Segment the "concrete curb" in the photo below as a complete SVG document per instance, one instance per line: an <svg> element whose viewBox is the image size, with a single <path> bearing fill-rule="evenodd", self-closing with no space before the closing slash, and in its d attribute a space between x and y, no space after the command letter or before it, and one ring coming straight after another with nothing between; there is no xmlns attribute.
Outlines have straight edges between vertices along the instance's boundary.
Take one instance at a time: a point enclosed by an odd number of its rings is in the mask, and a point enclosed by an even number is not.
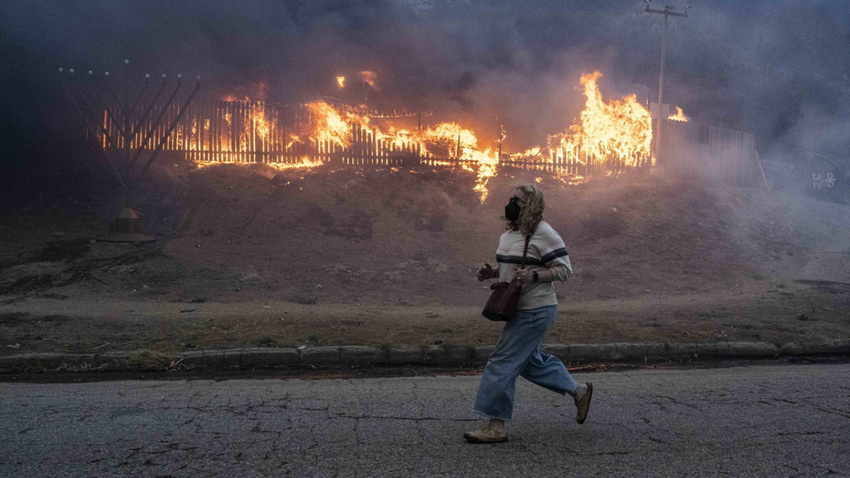
<svg viewBox="0 0 850 478"><path fill-rule="evenodd" d="M296 348L254 348L197 350L168 355L147 351L113 352L98 354L38 353L0 357L0 370L1 374L76 371L204 370L250 368L283 368L300 369L405 365L459 367L480 366L485 364L494 347L430 346L414 350L402 350L383 347L345 346L302 347ZM676 360L739 358L764 359L793 356L813 356L820 355L843 356L850 355L850 339L802 345L789 342L780 346L763 342L663 343L548 344L543 346L544 352L555 355L567 365L579 365L598 362L615 363L643 363Z"/></svg>

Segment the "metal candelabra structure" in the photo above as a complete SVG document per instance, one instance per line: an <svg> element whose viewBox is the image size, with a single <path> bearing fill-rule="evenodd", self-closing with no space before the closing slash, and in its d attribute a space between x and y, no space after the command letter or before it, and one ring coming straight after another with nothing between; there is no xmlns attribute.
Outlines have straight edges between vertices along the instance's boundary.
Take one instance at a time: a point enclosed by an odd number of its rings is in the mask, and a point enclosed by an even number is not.
<svg viewBox="0 0 850 478"><path fill-rule="evenodd" d="M79 115L91 137L98 139L106 159L121 184L126 196L125 207L116 219L114 231L98 239L113 242L147 242L155 239L140 230L138 214L133 210L133 198L141 181L175 129L200 88L200 77L196 77L196 84L182 104L176 100L183 86L182 75L178 74L176 84L170 88L167 76L163 73L161 86L152 93L150 73L145 75L144 84L133 99L131 89L129 60L124 60L123 91L116 90L112 76L107 71L99 81L91 70L81 76L73 69L59 71L65 96ZM173 117L165 115L173 104L177 106L178 114ZM168 97L163 103L159 100L164 96Z"/></svg>

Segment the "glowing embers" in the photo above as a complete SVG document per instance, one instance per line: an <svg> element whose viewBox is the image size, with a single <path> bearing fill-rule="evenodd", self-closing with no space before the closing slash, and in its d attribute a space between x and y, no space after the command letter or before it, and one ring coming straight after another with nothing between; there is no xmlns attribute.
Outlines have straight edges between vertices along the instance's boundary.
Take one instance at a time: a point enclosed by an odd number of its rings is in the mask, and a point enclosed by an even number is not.
<svg viewBox="0 0 850 478"><path fill-rule="evenodd" d="M263 163L264 165L280 171L295 169L312 169L324 165L324 162L320 160L312 160L308 157L304 155L299 162L289 163L277 163L273 162ZM195 164L199 169L217 165L227 164L229 161L216 161L194 160ZM234 162L237 164L252 164L248 162Z"/></svg>
<svg viewBox="0 0 850 478"><path fill-rule="evenodd" d="M312 161L309 157L305 156L306 157L302 157L301 161L297 163L275 163L271 162L265 164L274 169L279 170L298 169L302 169L306 168L308 169L318 167L324 165L323 161L319 160Z"/></svg>

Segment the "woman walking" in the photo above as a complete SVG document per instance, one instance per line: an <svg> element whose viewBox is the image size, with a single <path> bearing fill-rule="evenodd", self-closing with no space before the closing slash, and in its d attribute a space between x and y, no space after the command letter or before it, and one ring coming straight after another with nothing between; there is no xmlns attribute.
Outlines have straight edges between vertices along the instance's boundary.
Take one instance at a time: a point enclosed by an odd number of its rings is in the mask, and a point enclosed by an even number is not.
<svg viewBox="0 0 850 478"><path fill-rule="evenodd" d="M519 375L538 385L563 395L568 394L573 398L577 407L576 421L580 424L584 422L588 412L593 389L591 383L578 384L557 357L543 353L541 347L545 335L557 317L557 301L553 281L566 281L572 270L562 237L541 217L545 206L542 192L533 184L516 187L505 210L506 231L500 238L497 254L498 269L494 269L488 264L478 270L477 277L480 281L496 278L507 283L515 277L523 284L516 312L511 321L507 322L485 367L473 407L476 412L489 418L489 424L482 429L465 433L464 437L467 441L477 443L491 443L508 441L503 422L512 418L516 380ZM528 235L529 237L525 270L519 268Z"/></svg>

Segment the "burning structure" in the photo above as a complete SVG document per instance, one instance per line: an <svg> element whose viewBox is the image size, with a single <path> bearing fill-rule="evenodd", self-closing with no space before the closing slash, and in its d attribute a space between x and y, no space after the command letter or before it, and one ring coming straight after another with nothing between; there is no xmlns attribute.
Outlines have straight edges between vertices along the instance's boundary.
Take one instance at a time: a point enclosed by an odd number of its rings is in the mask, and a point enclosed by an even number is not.
<svg viewBox="0 0 850 478"><path fill-rule="evenodd" d="M513 154L502 151L503 128L497 146L485 147L473 129L452 121L429 125L421 124L421 114L385 113L324 98L295 106L252 99L238 100L231 98L187 105L176 103L151 105L151 112L130 112L131 122L145 126L134 130L127 139L130 148L147 148L149 143L144 133L160 128L151 118L165 118L165 124L174 123L174 128L165 132L159 148L182 154L185 159L206 166L222 163L261 163L277 169L309 168L330 164L388 166L422 166L463 170L477 175L475 189L484 201L487 196L487 181L502 168L535 169L553 174L566 183L580 182L594 174L617 174L630 169L652 167L652 120L649 111L632 95L616 100L604 101L597 83L602 74L595 72L581 76L585 106L579 117L562 133L548 136L547 144ZM105 106L102 116L93 117L87 127L91 139L104 149L116 148L111 136L124 132L122 126ZM376 74L365 70L361 80L375 89ZM414 126L407 124L412 116L418 116L419 124ZM345 78L335 78L342 89Z"/></svg>
<svg viewBox="0 0 850 478"><path fill-rule="evenodd" d="M422 125L422 114L394 111L388 113L369 109L364 105L352 106L334 98L322 98L296 105L245 98L239 101L229 94L225 99L191 103L152 104L150 112L131 112L131 122L145 126L134 130L126 140L131 148L147 149L150 144L145 132L159 131L163 140L156 147L178 154L202 167L218 164L264 164L276 169L313 168L325 165L344 165L447 168L476 174L475 190L483 202L488 196L487 182L503 168L533 169L552 174L566 184L576 184L596 174L612 175L631 170L648 170L656 164L653 149L653 114L634 94L612 100L604 99L597 83L603 74L597 71L580 76L580 81L585 100L582 112L562 133L549 135L546 144L513 154L501 150L505 132L500 124L497 145L486 147L475 130L453 121ZM672 170L685 174L689 171L698 172L734 152L733 174L719 175L709 166L712 175L741 182L742 172L753 159L754 143L752 135L696 125L677 107L677 114L668 116L670 136L664 138L663 151L668 151ZM91 139L104 149L116 148L116 143L108 138L123 133L122 126L105 106L102 114L93 118L87 128ZM376 73L363 70L360 77L370 89L376 89ZM174 124L167 132L151 118L164 118L164 124ZM345 88L345 77L337 76L336 81L340 88ZM418 125L410 124L413 117L418 117Z"/></svg>

